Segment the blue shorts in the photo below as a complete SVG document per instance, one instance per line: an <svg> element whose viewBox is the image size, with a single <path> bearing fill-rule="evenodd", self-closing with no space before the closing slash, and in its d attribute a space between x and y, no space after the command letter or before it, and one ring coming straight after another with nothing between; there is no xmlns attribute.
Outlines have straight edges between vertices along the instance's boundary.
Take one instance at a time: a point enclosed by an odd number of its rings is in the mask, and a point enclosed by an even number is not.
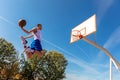
<svg viewBox="0 0 120 80"><path fill-rule="evenodd" d="M36 39L38 40L34 40L31 45L31 49L39 51L42 51L42 48L40 40Z"/></svg>

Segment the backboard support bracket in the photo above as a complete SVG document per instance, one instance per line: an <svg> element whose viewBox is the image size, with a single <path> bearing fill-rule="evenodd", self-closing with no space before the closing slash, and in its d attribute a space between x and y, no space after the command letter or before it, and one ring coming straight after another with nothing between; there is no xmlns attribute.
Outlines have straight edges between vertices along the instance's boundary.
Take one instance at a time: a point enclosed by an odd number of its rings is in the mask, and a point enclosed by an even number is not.
<svg viewBox="0 0 120 80"><path fill-rule="evenodd" d="M118 61L114 58L113 57L107 50L94 42L93 42L85 37L84 36L83 40L94 46L104 52L110 59L110 80L112 80L112 64L113 62L115 66L118 71L120 72L120 65Z"/></svg>

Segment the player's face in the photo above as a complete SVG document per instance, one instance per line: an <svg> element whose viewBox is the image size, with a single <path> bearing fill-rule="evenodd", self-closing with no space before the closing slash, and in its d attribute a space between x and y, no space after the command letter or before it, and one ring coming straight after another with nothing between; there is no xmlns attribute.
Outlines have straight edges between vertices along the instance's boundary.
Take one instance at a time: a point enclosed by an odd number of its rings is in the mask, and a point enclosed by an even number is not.
<svg viewBox="0 0 120 80"><path fill-rule="evenodd" d="M38 26L37 28L38 30L42 30L42 26Z"/></svg>

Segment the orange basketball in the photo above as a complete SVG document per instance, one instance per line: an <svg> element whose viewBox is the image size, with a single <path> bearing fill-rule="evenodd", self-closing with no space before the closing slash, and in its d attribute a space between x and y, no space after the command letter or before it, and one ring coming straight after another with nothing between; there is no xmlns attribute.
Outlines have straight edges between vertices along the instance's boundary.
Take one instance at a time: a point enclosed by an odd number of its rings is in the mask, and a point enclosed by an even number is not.
<svg viewBox="0 0 120 80"><path fill-rule="evenodd" d="M20 27L24 27L26 24L26 20L22 19L21 18L18 22L18 24Z"/></svg>

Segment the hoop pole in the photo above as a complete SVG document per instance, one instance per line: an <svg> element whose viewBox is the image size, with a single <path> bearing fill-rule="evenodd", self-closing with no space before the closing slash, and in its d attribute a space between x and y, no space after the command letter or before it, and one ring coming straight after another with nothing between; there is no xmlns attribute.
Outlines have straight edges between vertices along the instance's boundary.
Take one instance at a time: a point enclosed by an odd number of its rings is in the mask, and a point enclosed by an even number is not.
<svg viewBox="0 0 120 80"><path fill-rule="evenodd" d="M85 37L82 38L82 39L90 44L103 51L111 60L111 62L110 62L111 64L109 65L113 64L111 63L112 61L113 62L116 68L116 70L117 68L120 73L120 63L119 65L118 61L116 61L110 53L104 48L94 42L93 42ZM113 76L112 75L112 69L111 72L110 76ZM110 68L112 68L111 66ZM111 78L112 78L113 77L111 77ZM110 78L110 80L111 80L111 79Z"/></svg>
<svg viewBox="0 0 120 80"><path fill-rule="evenodd" d="M110 57L110 80L112 80L112 61Z"/></svg>

